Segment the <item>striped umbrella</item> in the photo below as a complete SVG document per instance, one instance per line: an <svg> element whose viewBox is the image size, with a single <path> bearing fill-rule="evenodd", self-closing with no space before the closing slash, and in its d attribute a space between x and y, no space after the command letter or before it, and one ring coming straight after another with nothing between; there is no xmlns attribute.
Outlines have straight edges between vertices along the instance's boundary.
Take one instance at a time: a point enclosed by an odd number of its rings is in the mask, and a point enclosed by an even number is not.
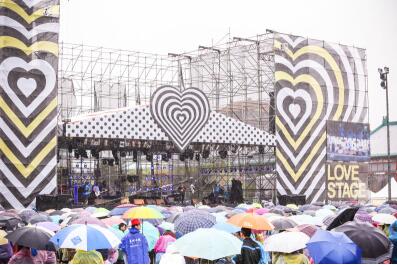
<svg viewBox="0 0 397 265"><path fill-rule="evenodd" d="M181 215L175 222L175 230L183 235L194 231L200 228L211 228L216 222L215 217L212 216L213 220L207 218L203 215L195 215L191 214L189 215Z"/></svg>
<svg viewBox="0 0 397 265"><path fill-rule="evenodd" d="M291 231L301 232L309 236L310 237L312 237L316 232L319 228L317 226L313 225L302 224L304 225L299 225L293 228L287 229L287 231Z"/></svg>
<svg viewBox="0 0 397 265"><path fill-rule="evenodd" d="M63 248L78 249L88 251L98 249L103 249L116 248L121 242L114 233L105 228L95 225L88 224L88 225L74 224L63 229L57 233L52 237L50 241L54 243L58 248Z"/></svg>

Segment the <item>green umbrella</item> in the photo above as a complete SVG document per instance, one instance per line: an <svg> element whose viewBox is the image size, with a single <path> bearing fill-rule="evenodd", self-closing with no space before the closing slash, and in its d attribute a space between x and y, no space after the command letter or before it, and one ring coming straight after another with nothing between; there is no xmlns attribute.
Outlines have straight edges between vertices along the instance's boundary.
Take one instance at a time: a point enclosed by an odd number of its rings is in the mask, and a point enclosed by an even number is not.
<svg viewBox="0 0 397 265"><path fill-rule="evenodd" d="M160 236L159 230L153 225L149 222L145 221L142 224L141 228L141 232L146 238L148 242L149 250L150 251L153 249L156 243Z"/></svg>
<svg viewBox="0 0 397 265"><path fill-rule="evenodd" d="M175 241L174 246L179 252L182 256L192 257L210 260L216 260L221 258L235 255L240 254L242 245L242 241L237 238L229 233L217 229L211 228L200 228L195 231L187 234Z"/></svg>
<svg viewBox="0 0 397 265"><path fill-rule="evenodd" d="M92 214L93 217L101 218L102 217L107 217L109 215L110 211L105 208L97 208Z"/></svg>
<svg viewBox="0 0 397 265"><path fill-rule="evenodd" d="M107 228L121 240L125 235L122 231L118 229L118 226L117 228L112 226L112 227Z"/></svg>

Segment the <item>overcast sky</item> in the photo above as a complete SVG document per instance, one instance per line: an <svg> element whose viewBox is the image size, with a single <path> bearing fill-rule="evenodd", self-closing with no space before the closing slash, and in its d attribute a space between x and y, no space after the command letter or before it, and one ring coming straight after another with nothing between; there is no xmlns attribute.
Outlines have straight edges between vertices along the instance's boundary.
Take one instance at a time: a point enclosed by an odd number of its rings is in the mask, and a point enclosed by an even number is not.
<svg viewBox="0 0 397 265"><path fill-rule="evenodd" d="M248 37L264 33L268 29L319 39L366 48L368 61L368 82L370 105L370 121L372 129L378 126L386 112L385 103L385 91L380 88L379 75L377 69L386 65L390 67L389 83L390 119L397 121L397 0L284 0L262 1L202 0L198 1L178 0L61 0L61 27L60 40L67 42L164 54L171 52L178 53L197 49L198 45L210 45L224 37L230 31L232 36Z"/></svg>

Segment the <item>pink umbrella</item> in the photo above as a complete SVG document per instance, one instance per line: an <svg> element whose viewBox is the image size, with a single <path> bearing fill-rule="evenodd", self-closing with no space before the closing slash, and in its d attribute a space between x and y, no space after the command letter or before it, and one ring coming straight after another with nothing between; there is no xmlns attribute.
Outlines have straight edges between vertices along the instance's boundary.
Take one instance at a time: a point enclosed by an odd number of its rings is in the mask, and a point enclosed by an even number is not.
<svg viewBox="0 0 397 265"><path fill-rule="evenodd" d="M37 226L45 228L51 231L56 232L60 230L62 228L59 225L52 222L40 222L36 224Z"/></svg>
<svg viewBox="0 0 397 265"><path fill-rule="evenodd" d="M100 220L105 224L109 226L118 225L121 223L125 223L126 222L122 219L118 217L114 216L111 216L113 217L102 219Z"/></svg>
<svg viewBox="0 0 397 265"><path fill-rule="evenodd" d="M254 212L257 214L262 215L266 213L269 213L270 210L266 208L261 208L259 209L258 209Z"/></svg>
<svg viewBox="0 0 397 265"><path fill-rule="evenodd" d="M102 221L97 218L88 216L84 216L80 218L73 221L72 224L95 224L105 228L107 228L106 224L102 222Z"/></svg>

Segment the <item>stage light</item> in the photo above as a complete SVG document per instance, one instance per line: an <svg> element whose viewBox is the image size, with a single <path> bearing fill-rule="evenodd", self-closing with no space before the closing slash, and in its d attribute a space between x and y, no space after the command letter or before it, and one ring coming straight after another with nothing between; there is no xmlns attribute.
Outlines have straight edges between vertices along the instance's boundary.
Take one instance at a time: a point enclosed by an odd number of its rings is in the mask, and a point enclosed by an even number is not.
<svg viewBox="0 0 397 265"><path fill-rule="evenodd" d="M220 157L220 158L225 159L226 158L228 154L226 150L222 149L218 151L218 153Z"/></svg>
<svg viewBox="0 0 397 265"><path fill-rule="evenodd" d="M259 146L258 149L259 150L259 154L264 154L264 147L263 146Z"/></svg>
<svg viewBox="0 0 397 265"><path fill-rule="evenodd" d="M204 149L202 153L202 158L204 159L208 159L210 155L210 150L207 148L208 149Z"/></svg>
<svg viewBox="0 0 397 265"><path fill-rule="evenodd" d="M108 165L110 166L114 166L114 159L108 159Z"/></svg>
<svg viewBox="0 0 397 265"><path fill-rule="evenodd" d="M146 160L150 162L151 161L153 160L153 155L148 153L147 155L146 153Z"/></svg>

